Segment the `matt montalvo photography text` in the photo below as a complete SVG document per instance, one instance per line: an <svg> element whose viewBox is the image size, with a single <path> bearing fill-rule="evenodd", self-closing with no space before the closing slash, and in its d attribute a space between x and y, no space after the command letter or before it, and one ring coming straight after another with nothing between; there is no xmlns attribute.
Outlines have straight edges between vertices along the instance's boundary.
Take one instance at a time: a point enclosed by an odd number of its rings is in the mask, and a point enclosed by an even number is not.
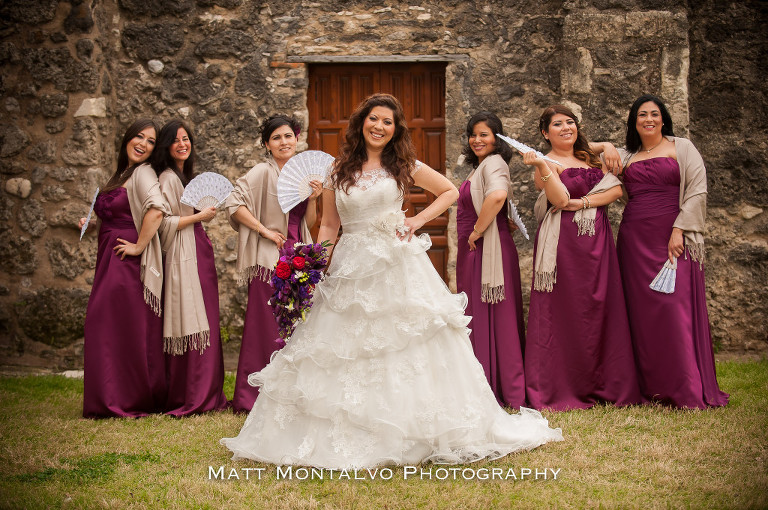
<svg viewBox="0 0 768 510"><path fill-rule="evenodd" d="M269 473L273 473L276 480L382 480L386 481L395 478L396 471L390 468L362 469L329 469L288 466L227 468L223 465L216 467L208 465L208 480L260 480ZM519 481L527 480L542 481L557 481L561 468L495 468L487 467L473 468L469 467L403 466L402 475L403 480L415 479L422 480L496 480Z"/></svg>

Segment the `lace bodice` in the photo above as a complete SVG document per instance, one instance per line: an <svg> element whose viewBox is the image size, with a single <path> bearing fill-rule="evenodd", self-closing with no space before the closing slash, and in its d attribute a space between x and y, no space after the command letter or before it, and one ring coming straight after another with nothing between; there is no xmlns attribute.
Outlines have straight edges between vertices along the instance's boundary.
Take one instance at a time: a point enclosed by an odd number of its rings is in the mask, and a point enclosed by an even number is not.
<svg viewBox="0 0 768 510"><path fill-rule="evenodd" d="M400 213L403 201L395 181L386 170L379 168L362 173L355 184L346 193L340 190L336 190L336 204L344 233L353 233L368 230L369 226L376 222L380 222L383 217Z"/></svg>

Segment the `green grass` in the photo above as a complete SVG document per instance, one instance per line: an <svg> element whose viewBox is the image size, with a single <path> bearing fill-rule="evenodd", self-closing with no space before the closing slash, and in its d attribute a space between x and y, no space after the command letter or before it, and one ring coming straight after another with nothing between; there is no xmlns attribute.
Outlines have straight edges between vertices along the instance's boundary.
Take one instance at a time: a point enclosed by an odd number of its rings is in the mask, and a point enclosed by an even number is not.
<svg viewBox="0 0 768 510"><path fill-rule="evenodd" d="M217 440L236 435L246 417L219 413L180 419L157 416L140 419L82 420L82 381L55 376L0 378L0 508L303 508L307 509L430 508L768 508L768 360L717 364L720 386L732 396L728 407L694 412L651 406L618 409L610 406L560 413L545 413L551 424L562 428L566 440L494 461L475 464L467 474L481 473L480 468L515 474L519 480L435 480L440 466L422 466L433 475L432 481L414 474L405 479L403 468L392 468L392 480L351 480L327 479L290 480L278 479L275 466L233 460ZM556 480L550 470L546 479L534 477L535 469L560 469ZM254 470L247 481L245 468L263 468L260 480ZM225 474L225 479L209 479L209 469ZM234 381L229 375L224 390L231 397ZM520 481L523 469L531 469L531 475Z"/></svg>

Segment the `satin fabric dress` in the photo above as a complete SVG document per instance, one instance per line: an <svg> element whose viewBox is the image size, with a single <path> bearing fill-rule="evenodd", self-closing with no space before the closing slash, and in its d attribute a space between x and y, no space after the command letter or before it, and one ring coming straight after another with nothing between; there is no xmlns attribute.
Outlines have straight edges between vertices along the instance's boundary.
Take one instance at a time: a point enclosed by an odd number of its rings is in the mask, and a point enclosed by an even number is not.
<svg viewBox="0 0 768 510"><path fill-rule="evenodd" d="M226 409L229 404L223 392L224 371L223 356L219 325L219 303L218 284L213 247L201 223L194 223L194 228L198 274L202 290L207 320L210 327L210 344L202 354L196 350L190 350L181 355L166 354L166 368L168 376L168 398L165 408L166 415L181 416Z"/></svg>
<svg viewBox="0 0 768 510"><path fill-rule="evenodd" d="M469 250L468 241L478 217L472 202L469 180L461 184L457 213L458 249L456 271L458 291L466 293L468 300L466 314L472 317L470 338L475 355L483 367L487 379L500 404L516 408L525 404L525 384L523 360L523 347L525 339L518 254L507 224L507 205L505 201L495 220L499 233L503 263L505 299L495 304L481 302L482 259L484 246L482 237L476 241L474 251Z"/></svg>
<svg viewBox="0 0 768 510"><path fill-rule="evenodd" d="M143 286L140 276L140 256L126 256L123 260L113 251L118 238L134 243L139 239L131 213L126 188L119 187L97 197L93 210L101 221L98 238L98 253L92 289L87 307L84 331L84 391L83 416L88 418L111 417L137 417L162 412L167 393L162 339L163 322L144 301Z"/></svg>
<svg viewBox="0 0 768 510"><path fill-rule="evenodd" d="M273 292L269 282L263 281L257 277L250 281L248 289L248 300L244 322L242 341L238 363L233 401L232 401L234 412L249 412L260 390L248 384L247 379L250 374L262 370L268 363L273 352L277 350L279 346L276 340L279 336L277 324L271 308L268 304ZM301 221L307 209L308 200L298 204L289 212L288 231L285 245L289 247L301 240Z"/></svg>
<svg viewBox="0 0 768 510"><path fill-rule="evenodd" d="M617 242L618 255L625 292L641 390L646 398L676 407L697 408L727 405L729 395L720 390L716 379L713 349L706 303L704 268L686 253L677 259L675 290L671 295L651 290L649 286L667 260L668 244L674 223L679 213L680 169L675 158L653 158L630 164L624 172L624 182L629 199L624 211Z"/></svg>
<svg viewBox="0 0 768 510"><path fill-rule="evenodd" d="M596 210L595 235L579 234L573 211L562 211L559 241L557 248L557 279L552 292L541 292L532 289L525 349L525 371L527 398L531 407L558 410L587 408L602 402L624 406L641 402L624 297L611 227L603 206ZM567 168L559 176L573 200L585 196L604 176L599 168Z"/></svg>

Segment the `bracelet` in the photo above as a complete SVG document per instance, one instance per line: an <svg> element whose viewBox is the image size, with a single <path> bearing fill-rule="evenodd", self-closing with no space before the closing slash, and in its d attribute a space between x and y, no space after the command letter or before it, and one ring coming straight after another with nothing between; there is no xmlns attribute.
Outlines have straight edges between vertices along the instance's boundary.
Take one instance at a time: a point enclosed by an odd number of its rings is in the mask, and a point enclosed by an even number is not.
<svg viewBox="0 0 768 510"><path fill-rule="evenodd" d="M552 171L550 171L550 173L546 176L540 174L540 178L543 183L546 183L552 176Z"/></svg>
<svg viewBox="0 0 768 510"><path fill-rule="evenodd" d="M586 199L587 207L587 208L591 208L591 204L590 200L588 196L583 197Z"/></svg>
<svg viewBox="0 0 768 510"><path fill-rule="evenodd" d="M482 233L481 232L477 230L476 226L477 225L473 226L473 232L477 234L477 235L482 237Z"/></svg>
<svg viewBox="0 0 768 510"><path fill-rule="evenodd" d="M581 197L582 205L583 203L582 210L587 208L587 202L585 197Z"/></svg>

